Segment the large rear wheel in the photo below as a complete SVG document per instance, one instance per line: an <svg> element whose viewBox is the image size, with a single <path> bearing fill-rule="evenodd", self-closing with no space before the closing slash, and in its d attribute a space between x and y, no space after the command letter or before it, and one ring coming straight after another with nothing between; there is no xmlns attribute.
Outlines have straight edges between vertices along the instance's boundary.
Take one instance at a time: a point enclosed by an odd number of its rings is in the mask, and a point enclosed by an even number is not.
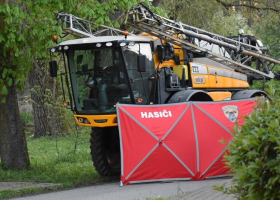
<svg viewBox="0 0 280 200"><path fill-rule="evenodd" d="M212 97L204 91L200 90L185 90L177 92L169 99L168 103L177 103L193 101L213 101Z"/></svg>
<svg viewBox="0 0 280 200"><path fill-rule="evenodd" d="M237 100L250 98L257 97L268 97L268 96L264 91L260 90L241 90L243 91L239 91L233 94L231 99L233 100Z"/></svg>
<svg viewBox="0 0 280 200"><path fill-rule="evenodd" d="M116 127L107 127L103 128L94 127L92 130L90 142L92 144L90 145L92 158L93 163L98 173L103 176L111 176L120 175L121 166L120 161L120 144L119 139L118 128Z"/></svg>

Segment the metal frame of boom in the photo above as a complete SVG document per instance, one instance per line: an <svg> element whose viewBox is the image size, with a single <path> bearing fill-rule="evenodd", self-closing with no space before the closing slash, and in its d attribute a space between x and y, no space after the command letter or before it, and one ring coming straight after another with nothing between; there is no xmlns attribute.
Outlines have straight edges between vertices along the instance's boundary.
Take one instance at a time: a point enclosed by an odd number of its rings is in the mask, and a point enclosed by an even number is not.
<svg viewBox="0 0 280 200"><path fill-rule="evenodd" d="M110 36L114 36L123 35L123 31L122 30L107 26L103 25L101 25L97 26L97 24L91 21L80 18L77 17L71 14L61 12L57 14L57 21L61 21L62 30L63 30L65 35L70 34L72 34L83 38L86 37Z"/></svg>
<svg viewBox="0 0 280 200"><path fill-rule="evenodd" d="M126 17L125 24L160 38L166 41L182 47L193 52L204 52L208 58L249 76L254 79L270 79L277 78L279 74L271 72L276 64L280 65L280 61L265 54L262 54L262 51L268 51L268 47L258 47L225 37L179 22L165 18L152 12L150 8L143 4L138 4L138 5L129 9ZM221 54L215 53L211 50L204 48L205 44L204 42L200 47L200 42L194 44L194 38L198 41L204 41L210 44L215 44L219 46L221 52L225 49L232 55L236 55L229 58ZM258 60L260 65L256 69L245 64L253 59ZM179 37L175 37L176 34Z"/></svg>

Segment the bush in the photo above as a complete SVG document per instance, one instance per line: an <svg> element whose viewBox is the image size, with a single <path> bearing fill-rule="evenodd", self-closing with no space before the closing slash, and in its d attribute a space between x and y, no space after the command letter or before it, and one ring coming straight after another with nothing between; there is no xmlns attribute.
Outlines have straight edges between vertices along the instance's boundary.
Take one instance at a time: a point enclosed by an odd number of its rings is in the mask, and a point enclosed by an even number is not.
<svg viewBox="0 0 280 200"><path fill-rule="evenodd" d="M252 199L256 200L261 199L261 200L270 199L280 199L280 119L280 101L272 97L269 103L259 98L260 107L254 110L252 114L246 118L241 130L240 130L236 124L233 135L234 139L228 147L230 154L225 157L233 174L234 192L238 194L240 199Z"/></svg>

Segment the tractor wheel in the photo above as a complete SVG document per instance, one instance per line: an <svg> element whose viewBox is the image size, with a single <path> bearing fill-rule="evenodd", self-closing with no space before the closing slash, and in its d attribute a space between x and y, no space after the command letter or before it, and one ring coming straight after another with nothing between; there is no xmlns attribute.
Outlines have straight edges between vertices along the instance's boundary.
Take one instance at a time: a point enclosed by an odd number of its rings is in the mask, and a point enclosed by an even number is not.
<svg viewBox="0 0 280 200"><path fill-rule="evenodd" d="M92 130L90 142L92 144L90 145L93 164L95 167L98 173L103 176L113 176L120 175L121 166L120 161L120 144L119 139L118 128L116 127L109 127L101 128L94 127Z"/></svg>
<svg viewBox="0 0 280 200"><path fill-rule="evenodd" d="M178 103L192 101L213 101L212 97L208 94L205 92L201 90L184 90L182 91L177 92L169 99L168 103Z"/></svg>
<svg viewBox="0 0 280 200"><path fill-rule="evenodd" d="M233 94L231 100L237 100L250 98L257 97L268 97L268 96L264 91L260 90L242 90L244 91L239 91Z"/></svg>

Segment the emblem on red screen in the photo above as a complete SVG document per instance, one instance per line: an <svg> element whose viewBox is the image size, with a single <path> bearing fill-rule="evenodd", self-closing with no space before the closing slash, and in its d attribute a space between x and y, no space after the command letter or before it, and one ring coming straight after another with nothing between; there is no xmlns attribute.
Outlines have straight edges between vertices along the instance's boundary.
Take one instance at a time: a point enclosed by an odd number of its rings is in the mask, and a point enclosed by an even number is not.
<svg viewBox="0 0 280 200"><path fill-rule="evenodd" d="M238 116L238 107L234 105L230 105L226 106L223 106L222 109L224 114L230 121L234 123L237 120Z"/></svg>

